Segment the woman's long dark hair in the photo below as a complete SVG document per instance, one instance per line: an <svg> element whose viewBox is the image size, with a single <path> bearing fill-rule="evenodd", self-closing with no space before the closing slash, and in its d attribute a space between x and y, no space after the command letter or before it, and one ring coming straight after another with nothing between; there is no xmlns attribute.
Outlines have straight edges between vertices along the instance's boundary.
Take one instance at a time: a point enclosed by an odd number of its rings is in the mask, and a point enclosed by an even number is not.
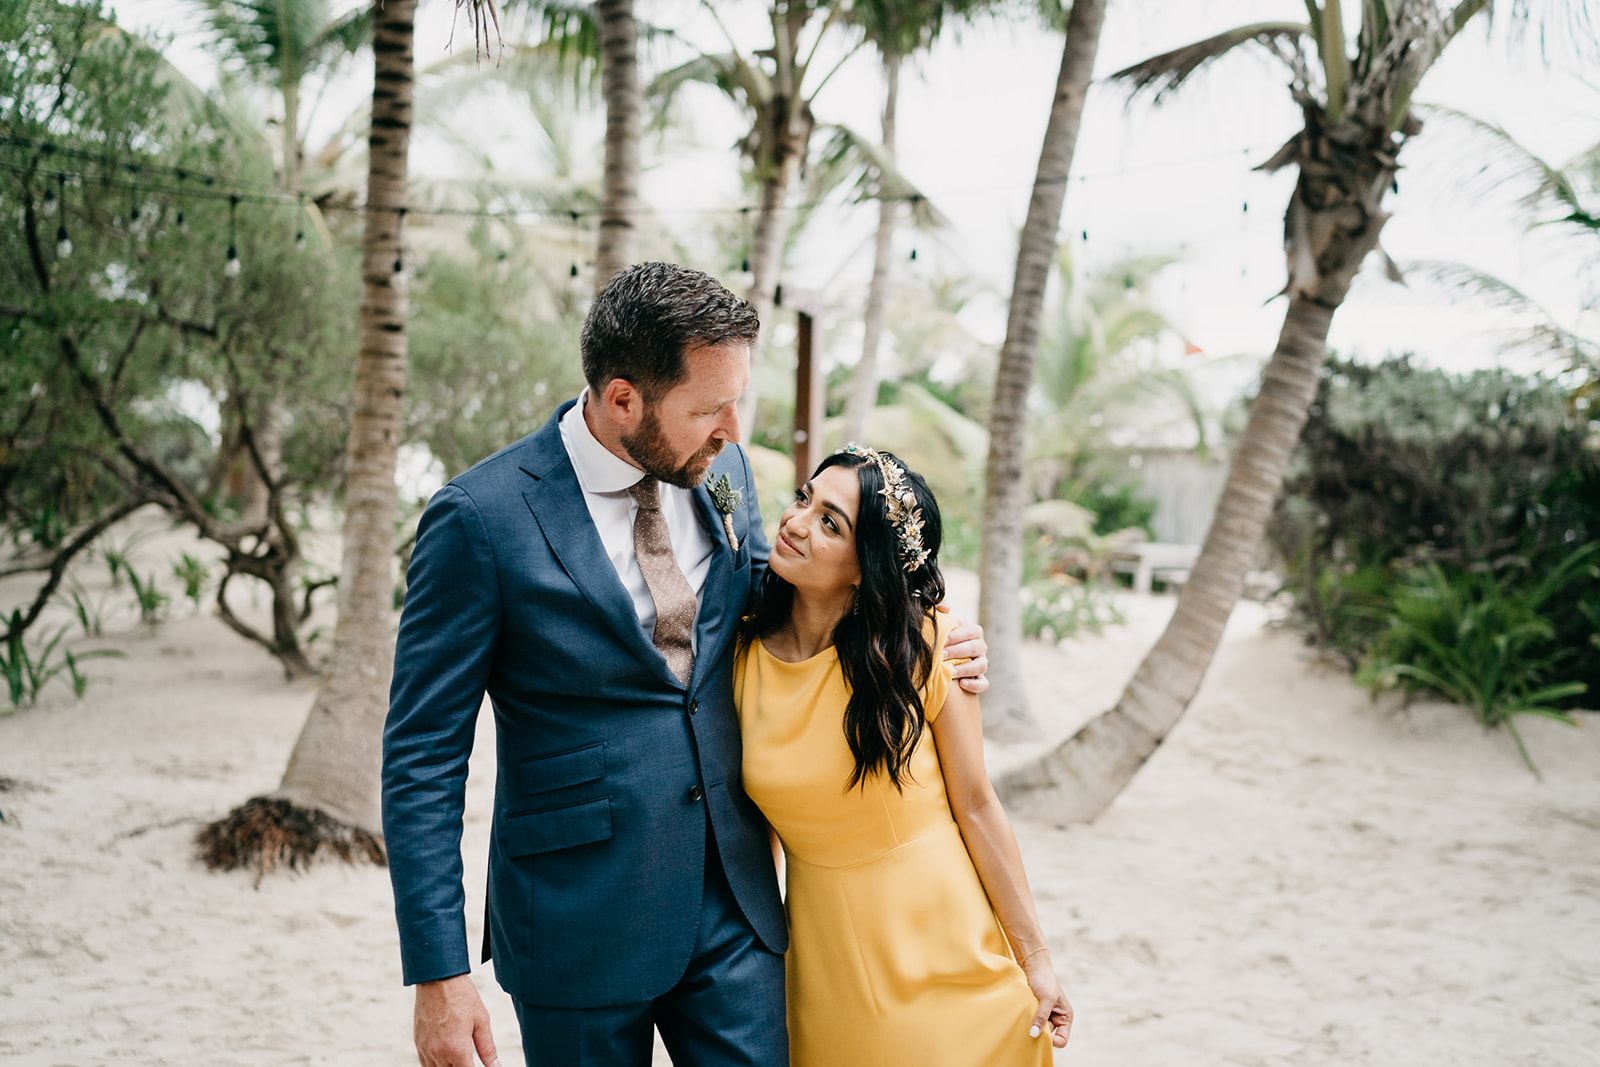
<svg viewBox="0 0 1600 1067"><path fill-rule="evenodd" d="M863 782L868 775L882 771L899 790L909 775L908 763L926 727L921 691L934 669L933 651L924 628L931 628L935 605L943 599L946 585L936 562L943 529L937 504L925 481L889 452L878 453L905 470L905 482L915 494L922 521L922 545L929 551L926 560L912 572L905 571L898 531L890 524L882 491L886 483L877 462L862 453L845 451L827 456L811 477L836 466L854 469L859 477L860 503L855 523L856 552L861 578L855 608L838 622L832 637L850 694L842 726L856 764L846 789ZM744 627L744 640L772 634L790 619L795 589L768 568L755 612Z"/></svg>

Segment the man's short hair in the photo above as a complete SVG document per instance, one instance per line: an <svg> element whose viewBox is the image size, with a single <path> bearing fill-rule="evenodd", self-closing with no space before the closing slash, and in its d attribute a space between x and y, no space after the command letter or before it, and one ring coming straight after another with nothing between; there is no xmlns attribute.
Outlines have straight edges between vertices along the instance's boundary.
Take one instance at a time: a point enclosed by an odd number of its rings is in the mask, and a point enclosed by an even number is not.
<svg viewBox="0 0 1600 1067"><path fill-rule="evenodd" d="M580 343L583 371L591 391L598 395L612 378L623 378L640 390L646 402L652 404L686 377L685 353L691 348L737 341L753 345L759 333L759 320L753 306L701 271L661 262L645 262L628 268L616 275L594 301L583 326Z"/></svg>

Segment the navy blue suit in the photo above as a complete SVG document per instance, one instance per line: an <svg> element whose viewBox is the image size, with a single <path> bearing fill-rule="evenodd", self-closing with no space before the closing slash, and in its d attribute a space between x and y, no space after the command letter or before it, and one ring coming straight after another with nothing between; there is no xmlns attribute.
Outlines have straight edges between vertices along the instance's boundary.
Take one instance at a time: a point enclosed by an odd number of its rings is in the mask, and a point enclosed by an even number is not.
<svg viewBox="0 0 1600 1067"><path fill-rule="evenodd" d="M407 985L468 972L459 845L468 759L482 695L490 695L496 722L497 776L490 850L485 946L501 985L519 1002L568 1009L651 1001L682 980L696 950L705 873L721 870L736 907L769 953L783 953L788 936L764 825L740 782L741 748L730 677L735 630L768 557L751 469L742 448L727 446L711 467L711 478L726 473L745 501L731 516L739 547L733 550L706 488L692 491L714 549L700 600L693 675L687 687L674 676L644 630L593 524L557 425L569 402L542 429L470 468L432 497L419 526L398 638L390 711L384 735L383 815Z"/></svg>

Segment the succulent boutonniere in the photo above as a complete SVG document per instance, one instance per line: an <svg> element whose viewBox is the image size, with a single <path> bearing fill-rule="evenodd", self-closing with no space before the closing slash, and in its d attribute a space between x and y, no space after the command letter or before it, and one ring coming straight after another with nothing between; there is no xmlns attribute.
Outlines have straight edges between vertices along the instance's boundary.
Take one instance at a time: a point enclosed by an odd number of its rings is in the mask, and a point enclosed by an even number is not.
<svg viewBox="0 0 1600 1067"><path fill-rule="evenodd" d="M709 488L714 505L721 514L724 528L731 550L738 552L739 542L733 528L732 513L743 506L742 491L732 486L728 474L724 473L718 478L711 481Z"/></svg>

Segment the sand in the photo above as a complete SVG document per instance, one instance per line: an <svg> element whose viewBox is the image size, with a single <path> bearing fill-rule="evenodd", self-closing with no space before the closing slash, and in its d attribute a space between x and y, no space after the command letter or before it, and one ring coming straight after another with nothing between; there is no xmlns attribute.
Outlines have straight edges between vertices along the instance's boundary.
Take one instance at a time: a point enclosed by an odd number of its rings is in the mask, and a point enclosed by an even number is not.
<svg viewBox="0 0 1600 1067"><path fill-rule="evenodd" d="M1536 781L1503 734L1485 732L1449 705L1373 703L1344 674L1321 663L1259 605L1241 604L1203 689L1177 730L1114 806L1093 825L1064 829L1028 822L1016 827L1056 960L1079 1016L1072 1043L1057 1061L1082 1067L1600 1064L1600 715L1579 730L1525 719L1524 733L1546 776ZM59 681L33 706L0 718L0 813L0 1062L23 1065L220 1063L250 1065L410 1064L410 993L402 987L386 872L327 863L299 875L207 874L193 861L191 839L200 824L275 785L314 693L309 684L286 685L274 661L205 614L179 607L153 632L120 612L106 638L73 642L74 648L119 647L129 658L91 663L92 684L81 702ZM1122 597L1128 623L1101 636L1028 647L1029 680L1050 741L1109 704L1165 622L1171 597ZM481 732L468 794L468 933L477 940L489 813L492 734ZM476 972L507 1067L520 1061L515 1016L487 970ZM186 541L145 514L134 519L160 534L139 551L160 570ZM992 766L1030 757L1042 745L991 747ZM26 580L0 581L0 609L22 602ZM954 576L957 603L971 605L971 576Z"/></svg>

